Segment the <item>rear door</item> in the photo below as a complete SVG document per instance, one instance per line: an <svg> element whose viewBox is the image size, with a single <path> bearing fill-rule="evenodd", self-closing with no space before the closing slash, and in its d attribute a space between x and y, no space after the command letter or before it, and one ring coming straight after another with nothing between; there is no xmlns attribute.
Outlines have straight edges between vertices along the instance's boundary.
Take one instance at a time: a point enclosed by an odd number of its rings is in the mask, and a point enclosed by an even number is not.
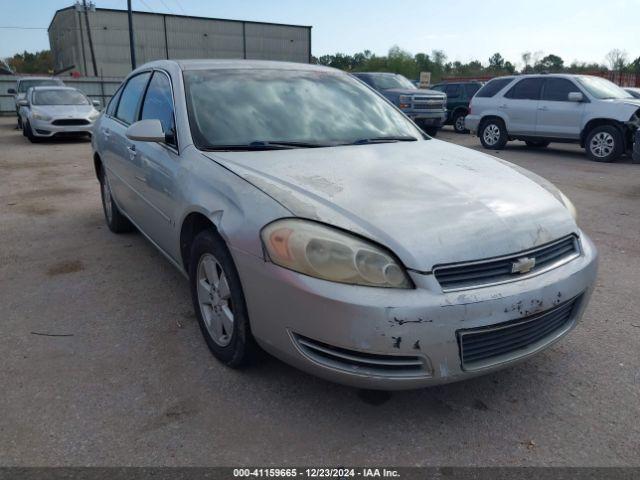
<svg viewBox="0 0 640 480"><path fill-rule="evenodd" d="M580 135L582 120L586 105L587 97L575 83L568 79L551 77L546 79L542 91L541 99L538 105L538 110L536 134L540 136L559 138L578 139ZM570 102L568 98L570 92L582 92L585 102Z"/></svg>
<svg viewBox="0 0 640 480"><path fill-rule="evenodd" d="M522 79L509 89L502 99L497 99L498 108L502 111L507 119L507 129L509 133L528 135L535 135L538 109L544 77L532 77Z"/></svg>
<svg viewBox="0 0 640 480"><path fill-rule="evenodd" d="M125 133L130 124L134 123L137 119L142 97L151 74L150 72L143 72L129 79L122 92L114 115L101 124L101 134L108 139L109 152L104 159L111 188L117 203L137 224L144 211L140 192L139 171L139 163L133 142L127 138Z"/></svg>
<svg viewBox="0 0 640 480"><path fill-rule="evenodd" d="M138 187L144 200L144 212L140 220L140 226L153 240L158 246L175 259L179 259L176 226L177 205L180 193L176 186L176 179L181 168L176 128L172 87L169 75L163 71L155 71L148 86L140 111L140 120L155 119L160 121L166 136L166 141L161 143L143 142L134 142L140 167Z"/></svg>

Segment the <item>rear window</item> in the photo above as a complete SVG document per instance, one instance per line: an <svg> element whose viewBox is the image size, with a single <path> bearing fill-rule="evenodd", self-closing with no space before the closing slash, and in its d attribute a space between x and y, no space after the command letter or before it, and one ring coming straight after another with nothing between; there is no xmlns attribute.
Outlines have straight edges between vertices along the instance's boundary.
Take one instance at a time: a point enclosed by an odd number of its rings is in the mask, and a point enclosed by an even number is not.
<svg viewBox="0 0 640 480"><path fill-rule="evenodd" d="M486 98L490 98L494 96L511 82L514 78L501 78L495 79L489 82L477 92L476 97Z"/></svg>

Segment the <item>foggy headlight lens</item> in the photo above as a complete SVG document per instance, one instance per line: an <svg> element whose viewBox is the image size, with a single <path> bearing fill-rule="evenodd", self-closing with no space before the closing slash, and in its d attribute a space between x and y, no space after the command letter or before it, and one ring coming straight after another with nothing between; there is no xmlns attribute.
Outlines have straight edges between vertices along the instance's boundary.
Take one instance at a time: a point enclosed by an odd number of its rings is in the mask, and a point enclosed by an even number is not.
<svg viewBox="0 0 640 480"><path fill-rule="evenodd" d="M51 117L39 111L35 110L33 110L32 113L32 118L38 120L44 121L48 121L51 120Z"/></svg>
<svg viewBox="0 0 640 480"><path fill-rule="evenodd" d="M94 121L99 117L100 113L98 110L95 110L91 112L88 117L90 121Z"/></svg>
<svg viewBox="0 0 640 480"><path fill-rule="evenodd" d="M295 219L282 219L268 225L261 231L262 239L270 259L273 263L300 273L330 281L367 286L394 288L413 288L403 268L393 256L377 245L336 229L313 222Z"/></svg>

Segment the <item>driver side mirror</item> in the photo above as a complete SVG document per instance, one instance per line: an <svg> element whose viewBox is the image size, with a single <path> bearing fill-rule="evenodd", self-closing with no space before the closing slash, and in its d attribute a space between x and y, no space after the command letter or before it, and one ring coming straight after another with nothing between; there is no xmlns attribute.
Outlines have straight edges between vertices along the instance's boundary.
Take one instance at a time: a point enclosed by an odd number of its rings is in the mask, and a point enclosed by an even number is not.
<svg viewBox="0 0 640 480"><path fill-rule="evenodd" d="M13 88L9 88L7 91L8 94L12 94L15 95L17 93L15 89Z"/></svg>
<svg viewBox="0 0 640 480"><path fill-rule="evenodd" d="M17 103L19 107L27 107L29 106L29 102L25 99L22 99L17 102Z"/></svg>
<svg viewBox="0 0 640 480"><path fill-rule="evenodd" d="M151 142L166 142L166 136L160 121L156 119L148 119L136 122L129 126L125 133L127 138L134 141Z"/></svg>
<svg viewBox="0 0 640 480"><path fill-rule="evenodd" d="M95 107L101 107L101 102L98 100L92 100L92 105Z"/></svg>
<svg viewBox="0 0 640 480"><path fill-rule="evenodd" d="M584 97L582 93L580 92L570 92L568 95L568 100L572 102L582 102L584 101Z"/></svg>

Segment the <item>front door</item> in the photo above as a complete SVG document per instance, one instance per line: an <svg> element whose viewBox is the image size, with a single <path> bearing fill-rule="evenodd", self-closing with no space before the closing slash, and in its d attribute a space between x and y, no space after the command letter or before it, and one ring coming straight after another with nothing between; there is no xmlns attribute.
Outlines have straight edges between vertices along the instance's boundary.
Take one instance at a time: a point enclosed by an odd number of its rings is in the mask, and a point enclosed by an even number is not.
<svg viewBox="0 0 640 480"><path fill-rule="evenodd" d="M586 105L584 102L573 102L568 100L569 93L574 92L583 93L569 78L547 78L544 84L541 99L538 105L538 111L536 135L555 138L580 139L582 119Z"/></svg>

